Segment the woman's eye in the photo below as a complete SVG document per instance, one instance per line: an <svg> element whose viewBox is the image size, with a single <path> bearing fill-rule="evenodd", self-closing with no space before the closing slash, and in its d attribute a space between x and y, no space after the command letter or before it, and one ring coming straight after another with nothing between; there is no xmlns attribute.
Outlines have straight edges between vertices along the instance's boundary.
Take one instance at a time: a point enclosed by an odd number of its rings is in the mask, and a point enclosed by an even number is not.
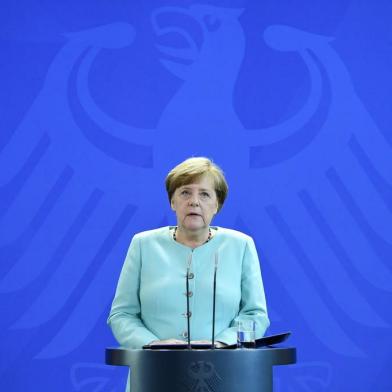
<svg viewBox="0 0 392 392"><path fill-rule="evenodd" d="M189 195L189 191L185 190L183 190L183 192L182 190L180 194L185 196Z"/></svg>
<svg viewBox="0 0 392 392"><path fill-rule="evenodd" d="M209 193L207 192L203 192L202 191L201 196L205 198L210 197Z"/></svg>

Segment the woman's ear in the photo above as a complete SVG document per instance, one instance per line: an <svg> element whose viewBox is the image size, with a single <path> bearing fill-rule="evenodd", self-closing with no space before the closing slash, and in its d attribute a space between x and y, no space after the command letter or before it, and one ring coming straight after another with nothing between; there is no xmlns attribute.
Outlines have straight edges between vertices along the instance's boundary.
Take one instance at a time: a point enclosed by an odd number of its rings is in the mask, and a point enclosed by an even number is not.
<svg viewBox="0 0 392 392"><path fill-rule="evenodd" d="M171 208L174 212L175 210L174 203L173 198L172 198L170 202Z"/></svg>

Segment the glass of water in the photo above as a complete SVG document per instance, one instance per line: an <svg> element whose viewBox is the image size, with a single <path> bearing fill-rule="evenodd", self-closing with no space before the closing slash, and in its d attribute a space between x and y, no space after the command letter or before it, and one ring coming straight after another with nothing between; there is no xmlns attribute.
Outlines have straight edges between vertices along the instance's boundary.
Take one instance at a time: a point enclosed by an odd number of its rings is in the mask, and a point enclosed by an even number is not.
<svg viewBox="0 0 392 392"><path fill-rule="evenodd" d="M255 322L252 320L241 320L238 322L237 337L237 347L240 348L255 348L256 344L255 343Z"/></svg>

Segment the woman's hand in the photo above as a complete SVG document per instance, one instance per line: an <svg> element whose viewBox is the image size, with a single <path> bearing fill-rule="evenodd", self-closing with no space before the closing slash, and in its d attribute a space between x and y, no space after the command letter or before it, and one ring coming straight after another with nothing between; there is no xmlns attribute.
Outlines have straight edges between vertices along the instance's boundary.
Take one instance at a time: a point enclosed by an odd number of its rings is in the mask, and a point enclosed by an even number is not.
<svg viewBox="0 0 392 392"><path fill-rule="evenodd" d="M149 343L150 346L155 345L173 345L180 344L184 344L186 343L182 340L180 340L172 338L172 339L159 340L155 340Z"/></svg>
<svg viewBox="0 0 392 392"><path fill-rule="evenodd" d="M193 340L192 339L191 344L207 344L211 345L211 341L209 340Z"/></svg>
<svg viewBox="0 0 392 392"><path fill-rule="evenodd" d="M155 340L149 343L150 346L157 345L177 345L175 344L183 345L187 343L186 341L185 341L172 338L171 339L159 340ZM190 344L204 344L211 345L211 341L209 340L195 340L190 342L192 343ZM222 342L216 341L215 344L215 348L222 348L226 346L226 344Z"/></svg>
<svg viewBox="0 0 392 392"><path fill-rule="evenodd" d="M227 344L222 342L217 341L216 343L215 341L215 347L218 348L222 348L226 346L227 346Z"/></svg>
<svg viewBox="0 0 392 392"><path fill-rule="evenodd" d="M211 345L211 341L209 340L197 340L195 341L191 341L192 344L206 344ZM215 342L215 348L222 348L226 346L226 344L222 342L216 341Z"/></svg>

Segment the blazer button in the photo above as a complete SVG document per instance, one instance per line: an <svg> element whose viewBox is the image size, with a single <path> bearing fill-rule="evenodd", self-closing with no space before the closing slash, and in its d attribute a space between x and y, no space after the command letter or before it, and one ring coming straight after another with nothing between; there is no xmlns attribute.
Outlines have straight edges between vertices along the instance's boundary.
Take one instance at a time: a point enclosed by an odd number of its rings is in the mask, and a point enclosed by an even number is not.
<svg viewBox="0 0 392 392"><path fill-rule="evenodd" d="M183 313L184 317L186 317L187 318L192 316L192 312L190 311L191 312L186 313L188 312Z"/></svg>
<svg viewBox="0 0 392 392"><path fill-rule="evenodd" d="M193 279L194 277L194 273L190 272L188 275L188 279Z"/></svg>
<svg viewBox="0 0 392 392"><path fill-rule="evenodd" d="M193 296L193 292L191 291L187 292L183 294L189 297L192 297Z"/></svg>
<svg viewBox="0 0 392 392"><path fill-rule="evenodd" d="M184 338L187 338L188 336L188 335L187 331L185 331L180 335Z"/></svg>

